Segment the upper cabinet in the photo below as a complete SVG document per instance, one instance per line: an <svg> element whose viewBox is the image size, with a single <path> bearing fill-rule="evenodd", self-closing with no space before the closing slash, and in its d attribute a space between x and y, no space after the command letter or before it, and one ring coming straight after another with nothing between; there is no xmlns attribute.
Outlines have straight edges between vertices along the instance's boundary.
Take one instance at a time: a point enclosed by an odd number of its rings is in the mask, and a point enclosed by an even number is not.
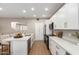
<svg viewBox="0 0 79 59"><path fill-rule="evenodd" d="M56 15L53 15L50 19L53 23L54 21L54 29L79 29L79 25L78 22L79 24L78 17L78 4L76 3L68 3L66 4L60 9L54 14Z"/></svg>
<svg viewBox="0 0 79 59"><path fill-rule="evenodd" d="M49 28L49 24L53 21L49 20L47 20L45 21L46 27L46 33L47 35L52 34L52 32Z"/></svg>

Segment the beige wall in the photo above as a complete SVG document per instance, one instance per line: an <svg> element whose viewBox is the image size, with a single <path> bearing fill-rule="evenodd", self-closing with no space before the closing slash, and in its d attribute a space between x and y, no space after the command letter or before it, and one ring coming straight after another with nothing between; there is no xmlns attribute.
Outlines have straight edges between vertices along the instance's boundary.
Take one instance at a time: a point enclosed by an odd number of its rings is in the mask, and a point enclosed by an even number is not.
<svg viewBox="0 0 79 59"><path fill-rule="evenodd" d="M16 22L14 21L19 22L26 24L28 27L27 33L28 32L34 33L35 31L35 27L34 23L37 22L46 22L44 21L49 19L40 19L40 21L38 21L35 19L0 19L0 33L8 33L15 32L15 30L11 29L11 22Z"/></svg>

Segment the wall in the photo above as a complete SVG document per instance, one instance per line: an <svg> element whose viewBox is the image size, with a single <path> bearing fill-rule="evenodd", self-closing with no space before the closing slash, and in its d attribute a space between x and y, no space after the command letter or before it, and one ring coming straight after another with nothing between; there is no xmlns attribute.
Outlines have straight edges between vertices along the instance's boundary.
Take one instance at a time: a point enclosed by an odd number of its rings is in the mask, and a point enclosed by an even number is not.
<svg viewBox="0 0 79 59"><path fill-rule="evenodd" d="M28 28L27 32L34 33L35 31L35 27L34 23L37 22L44 22L48 19L41 19L38 21L35 19L0 19L0 33L6 33L17 32L15 30L11 29L11 22L20 22L25 24L29 27Z"/></svg>

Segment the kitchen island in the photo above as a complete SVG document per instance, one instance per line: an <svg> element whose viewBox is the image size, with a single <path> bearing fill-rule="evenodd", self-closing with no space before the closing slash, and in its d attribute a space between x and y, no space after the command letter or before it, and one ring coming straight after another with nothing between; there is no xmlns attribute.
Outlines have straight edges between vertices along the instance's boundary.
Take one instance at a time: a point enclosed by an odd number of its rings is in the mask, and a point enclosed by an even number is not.
<svg viewBox="0 0 79 59"><path fill-rule="evenodd" d="M3 41L6 41L10 42L10 54L13 55L27 55L29 52L31 45L31 36L24 36L26 37L18 38L11 37L9 38L3 39Z"/></svg>

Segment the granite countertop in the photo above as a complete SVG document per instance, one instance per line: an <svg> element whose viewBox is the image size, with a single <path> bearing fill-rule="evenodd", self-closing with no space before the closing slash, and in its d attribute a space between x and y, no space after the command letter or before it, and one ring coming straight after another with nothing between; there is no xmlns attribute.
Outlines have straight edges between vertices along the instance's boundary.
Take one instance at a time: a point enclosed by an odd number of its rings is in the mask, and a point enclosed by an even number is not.
<svg viewBox="0 0 79 59"><path fill-rule="evenodd" d="M65 41L66 40L74 44L75 44L79 43L79 39L75 37L68 37L64 36L62 37Z"/></svg>
<svg viewBox="0 0 79 59"><path fill-rule="evenodd" d="M79 46L71 43L67 41L62 38L60 38L53 36L54 37L50 36L50 38L63 48L65 50L72 55L79 55Z"/></svg>

